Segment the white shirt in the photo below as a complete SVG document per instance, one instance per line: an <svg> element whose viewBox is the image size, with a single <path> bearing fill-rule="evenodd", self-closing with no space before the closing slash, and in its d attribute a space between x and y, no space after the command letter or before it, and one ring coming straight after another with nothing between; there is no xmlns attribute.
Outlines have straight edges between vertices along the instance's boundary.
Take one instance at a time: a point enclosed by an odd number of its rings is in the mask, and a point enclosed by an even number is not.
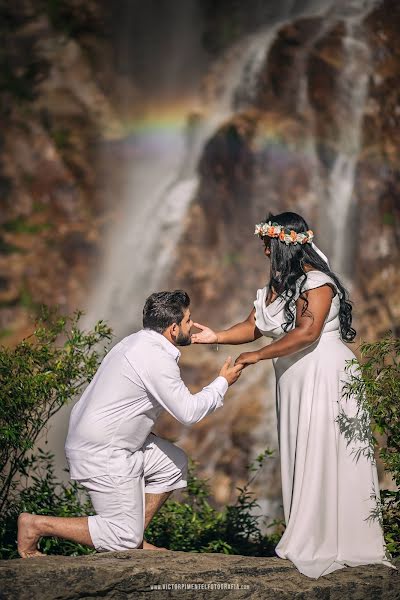
<svg viewBox="0 0 400 600"><path fill-rule="evenodd" d="M71 412L69 427L65 448L71 479L84 479L106 474L129 476L135 476L140 466L136 451L142 447L160 413L165 409L181 423L188 425L198 422L223 404L223 398L228 388L228 381L221 375L195 395L191 394L181 378L178 363L180 352L166 337L152 330L145 329L126 337L107 354L91 382Z"/></svg>

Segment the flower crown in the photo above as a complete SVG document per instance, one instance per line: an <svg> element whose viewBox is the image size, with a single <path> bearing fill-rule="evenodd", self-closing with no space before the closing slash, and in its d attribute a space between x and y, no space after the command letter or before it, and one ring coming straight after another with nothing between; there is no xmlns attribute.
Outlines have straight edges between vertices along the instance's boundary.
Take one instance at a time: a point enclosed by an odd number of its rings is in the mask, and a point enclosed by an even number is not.
<svg viewBox="0 0 400 600"><path fill-rule="evenodd" d="M303 244L312 242L314 235L313 231L309 230L306 232L302 232L298 233L276 223L268 222L262 222L255 225L255 235L259 235L261 238L267 236L274 238L278 238L287 245L292 244Z"/></svg>

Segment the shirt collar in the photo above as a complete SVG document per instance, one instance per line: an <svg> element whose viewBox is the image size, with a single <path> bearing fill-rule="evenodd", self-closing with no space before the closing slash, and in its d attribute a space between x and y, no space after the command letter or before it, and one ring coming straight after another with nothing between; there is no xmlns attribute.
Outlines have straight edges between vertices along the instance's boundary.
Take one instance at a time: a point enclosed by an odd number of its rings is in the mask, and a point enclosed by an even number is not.
<svg viewBox="0 0 400 600"><path fill-rule="evenodd" d="M153 330L149 329L144 329L145 332L159 341L168 353L178 362L181 355L181 353L177 347L173 344L163 335Z"/></svg>

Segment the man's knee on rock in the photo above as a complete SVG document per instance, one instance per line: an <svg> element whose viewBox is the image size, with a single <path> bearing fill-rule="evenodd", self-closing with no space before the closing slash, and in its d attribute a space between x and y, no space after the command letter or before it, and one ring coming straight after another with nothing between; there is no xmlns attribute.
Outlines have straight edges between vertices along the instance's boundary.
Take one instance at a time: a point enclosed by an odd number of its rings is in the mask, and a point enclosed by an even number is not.
<svg viewBox="0 0 400 600"><path fill-rule="evenodd" d="M136 549L142 546L143 538L143 526L142 519L139 527L138 519L128 515L124 515L124 519L112 520L112 521L96 516L96 521L97 529L93 528L96 535L92 536L95 547L98 552L117 551Z"/></svg>

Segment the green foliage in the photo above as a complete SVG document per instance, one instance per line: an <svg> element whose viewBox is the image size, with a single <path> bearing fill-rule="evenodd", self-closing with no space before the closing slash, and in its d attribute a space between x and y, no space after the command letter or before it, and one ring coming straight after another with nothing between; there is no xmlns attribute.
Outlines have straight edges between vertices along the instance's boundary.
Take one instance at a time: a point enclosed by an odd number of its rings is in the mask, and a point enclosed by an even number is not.
<svg viewBox="0 0 400 600"><path fill-rule="evenodd" d="M374 459L375 448L379 446L379 455L386 471L390 473L397 487L396 491L382 490L380 504L378 504L376 517L381 519L388 550L394 556L400 554L400 403L400 340L390 335L379 342L362 344L360 349L363 360L359 365L355 360L349 363L347 371L351 377L345 388L345 398L353 396L357 399L358 410L356 416L350 417L342 413L338 420L341 431L350 443L357 442L357 452ZM379 434L379 444L376 438Z"/></svg>
<svg viewBox="0 0 400 600"><path fill-rule="evenodd" d="M43 309L40 321L34 333L14 348L0 346L0 512L7 511L18 495L18 482L22 476L28 476L28 470L36 460L30 456L37 440L50 418L75 397L91 379L96 371L103 354L98 351L98 343L111 338L111 330L101 321L96 325L93 331L83 332L78 327L78 322L82 313L76 312L72 318L62 317Z"/></svg>
<svg viewBox="0 0 400 600"><path fill-rule="evenodd" d="M264 535L259 528L260 517L254 515L257 504L248 489L255 476L240 490L235 504L218 511L210 505L207 482L197 478L193 464L189 470L188 485L184 493L182 502L168 500L152 521L146 532L147 541L171 550L264 556L273 555L275 546L279 540L280 534ZM24 511L32 513L64 517L84 516L94 514L93 510L85 490L76 483L62 484L55 479L53 465L53 456L39 449L37 456L31 458L27 468L29 475L21 478L18 493L2 514L0 520L0 559L10 559L18 557L16 546L18 515ZM92 548L57 538L48 537L40 539L39 550L46 554L58 554L74 556L95 552ZM268 451L257 459L258 468L262 467L264 459L272 453ZM270 526L281 528L281 523L274 523Z"/></svg>
<svg viewBox="0 0 400 600"><path fill-rule="evenodd" d="M94 514L91 504L86 493L76 482L71 482L67 485L58 482L54 474L53 455L40 449L36 455L29 458L26 466L29 476L22 476L19 481L17 494L14 494L13 501L8 503L0 518L0 559L9 559L18 558L16 541L17 537L17 521L19 513L24 512L62 517L73 517ZM52 537L41 538L39 545L40 551L46 554L59 554L72 556L93 553L94 549L77 543Z"/></svg>
<svg viewBox="0 0 400 600"><path fill-rule="evenodd" d="M383 215L383 224L385 225L389 225L393 226L396 224L396 220L395 215L391 212L385 212Z"/></svg>
<svg viewBox="0 0 400 600"><path fill-rule="evenodd" d="M260 526L260 517L255 514L258 505L249 489L265 459L273 453L268 450L256 459L257 467L250 465L249 470L256 472L239 492L235 504L225 507L221 512L210 506L208 488L206 483L195 476L193 466L190 467L188 486L183 495L183 502L168 500L157 515L153 519L146 531L146 540L156 545L166 547L171 550L264 556L273 555L275 546L280 537L279 533L268 536L262 533ZM274 522L273 526L282 525Z"/></svg>
<svg viewBox="0 0 400 600"><path fill-rule="evenodd" d="M24 250L13 244L6 242L0 233L0 256L1 254L5 255L9 255L14 253L18 253L23 254Z"/></svg>

